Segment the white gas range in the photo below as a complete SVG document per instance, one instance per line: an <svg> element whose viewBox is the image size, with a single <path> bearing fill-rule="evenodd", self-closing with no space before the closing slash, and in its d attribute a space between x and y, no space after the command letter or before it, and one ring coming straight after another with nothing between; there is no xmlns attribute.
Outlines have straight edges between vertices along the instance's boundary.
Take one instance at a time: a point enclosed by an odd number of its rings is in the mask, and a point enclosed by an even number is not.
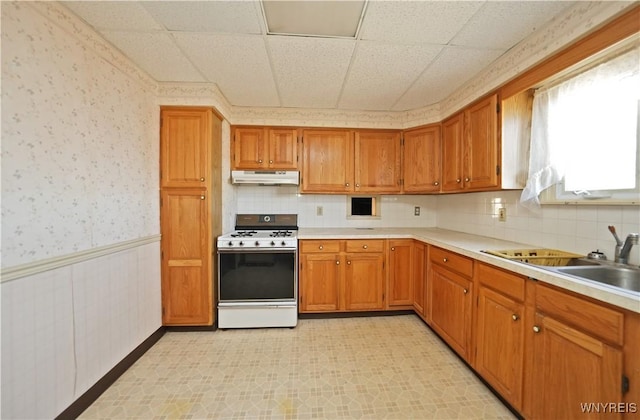
<svg viewBox="0 0 640 420"><path fill-rule="evenodd" d="M222 329L229 328L293 327L297 325L298 278L297 241L297 215L289 214L238 214L236 218L236 231L218 237L217 243L218 253L218 327Z"/></svg>

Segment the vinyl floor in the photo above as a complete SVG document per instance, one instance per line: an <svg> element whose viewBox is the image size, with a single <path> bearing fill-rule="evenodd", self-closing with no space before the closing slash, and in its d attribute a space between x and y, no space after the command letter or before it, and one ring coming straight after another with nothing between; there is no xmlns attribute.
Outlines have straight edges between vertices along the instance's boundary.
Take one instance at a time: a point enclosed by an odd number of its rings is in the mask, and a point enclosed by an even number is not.
<svg viewBox="0 0 640 420"><path fill-rule="evenodd" d="M295 329L244 329L207 332L168 332L81 415L80 419L513 419L513 415L416 315L299 320Z"/></svg>

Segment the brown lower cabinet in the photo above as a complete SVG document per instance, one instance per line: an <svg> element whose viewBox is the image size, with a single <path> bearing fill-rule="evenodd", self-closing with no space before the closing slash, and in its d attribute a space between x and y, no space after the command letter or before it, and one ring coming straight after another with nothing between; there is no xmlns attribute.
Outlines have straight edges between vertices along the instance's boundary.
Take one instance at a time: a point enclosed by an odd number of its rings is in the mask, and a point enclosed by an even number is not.
<svg viewBox="0 0 640 420"><path fill-rule="evenodd" d="M351 311L369 311L382 310L384 306L384 273L385 265L384 240L306 240L300 242L300 313Z"/></svg>

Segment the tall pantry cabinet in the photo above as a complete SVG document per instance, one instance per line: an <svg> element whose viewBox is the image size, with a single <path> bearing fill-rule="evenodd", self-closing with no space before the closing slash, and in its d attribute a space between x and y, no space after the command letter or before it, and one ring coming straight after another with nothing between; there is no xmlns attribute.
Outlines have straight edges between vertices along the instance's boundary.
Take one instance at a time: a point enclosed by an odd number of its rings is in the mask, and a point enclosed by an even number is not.
<svg viewBox="0 0 640 420"><path fill-rule="evenodd" d="M161 108L160 165L160 211L161 233L162 315L163 325L186 326L208 326L214 323L214 295L213 280L215 271L214 246L216 237L221 234L221 119L212 108L200 107L181 107L167 106Z"/></svg>

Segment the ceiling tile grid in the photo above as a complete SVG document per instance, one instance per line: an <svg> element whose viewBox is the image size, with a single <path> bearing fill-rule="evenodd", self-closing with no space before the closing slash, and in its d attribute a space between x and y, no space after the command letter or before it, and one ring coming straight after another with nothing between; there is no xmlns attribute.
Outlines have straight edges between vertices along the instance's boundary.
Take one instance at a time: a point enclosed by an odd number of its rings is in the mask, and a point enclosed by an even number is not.
<svg viewBox="0 0 640 420"><path fill-rule="evenodd" d="M62 2L158 82L190 83L199 82L216 84L233 107L270 107L375 111L404 111L429 106L445 99L515 45L576 3L552 1L367 1L358 36L350 39L268 35L260 0L225 1L138 1ZM321 1L314 4L329 7L336 2ZM285 8L293 10L294 1L281 3Z"/></svg>

